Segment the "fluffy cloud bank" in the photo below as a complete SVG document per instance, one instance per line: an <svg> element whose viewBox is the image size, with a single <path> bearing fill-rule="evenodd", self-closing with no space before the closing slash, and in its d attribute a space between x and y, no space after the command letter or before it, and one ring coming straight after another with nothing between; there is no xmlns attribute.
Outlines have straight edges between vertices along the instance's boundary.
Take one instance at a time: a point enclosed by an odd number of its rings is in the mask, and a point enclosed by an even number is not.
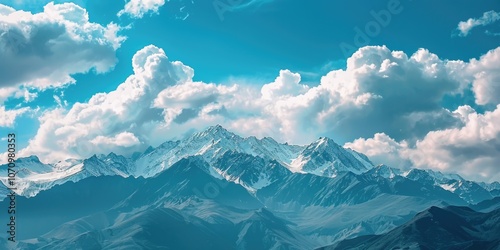
<svg viewBox="0 0 500 250"><path fill-rule="evenodd" d="M37 134L21 152L26 155L35 154L46 161L54 161L70 157L87 157L95 153L113 152L127 154L144 149L150 145L157 145L168 139L181 138L187 134L214 124L220 124L243 135L271 136L279 140L300 144L309 142L320 136L328 136L337 140L350 141L347 146L372 156L375 160L399 167L405 167L410 165L448 170L454 169L465 175L475 172L483 176L493 172L500 161L496 155L500 155L500 148L495 145L499 133L493 124L498 123L498 109L481 115L466 105L453 112L442 107L441 102L446 95L461 93L472 84L478 103L495 103L498 89L489 87L493 83L488 79L496 79L499 65L491 63L497 60L500 49L493 50L479 59L474 59L469 62L444 60L422 48L410 56L400 51L392 51L384 46L372 46L361 48L348 59L346 69L330 71L315 87L302 84L300 75L287 70L281 70L275 80L262 86L238 84L226 85L193 81L194 70L181 62L170 60L162 49L151 45L137 51L132 60L134 74L130 76L112 92L95 94L87 103L77 103L68 110L61 108L46 112L40 119L41 124ZM479 152L483 143L488 144L484 154L454 155L474 148ZM490 92L482 92L485 87ZM478 171L479 166L485 171Z"/></svg>
<svg viewBox="0 0 500 250"><path fill-rule="evenodd" d="M492 104L495 105L500 103L500 47L490 51L484 55L478 60L472 59L468 66L467 70L467 74L471 75L473 84L473 90L476 96L476 103L480 105Z"/></svg>
<svg viewBox="0 0 500 250"><path fill-rule="evenodd" d="M57 4L49 3L44 8L43 12L34 14L23 11L17 11L10 7L0 4L0 59L0 88L0 103L10 97L23 97L27 101L32 101L36 96L36 92L32 93L28 90L41 90L66 86L75 82L71 75L78 73L84 73L94 68L97 73L109 71L116 64L115 52L126 38L117 34L121 28L115 24L111 23L106 26L90 22L86 10L72 3ZM12 126L17 115L23 114L26 109L12 110L5 111L5 107L1 107L2 113L7 119L0 126Z"/></svg>
<svg viewBox="0 0 500 250"><path fill-rule="evenodd" d="M145 142L149 143L154 134L150 134L152 128L161 127L163 119L162 110L153 107L153 101L163 89L181 82L190 81L194 71L180 62L170 62L162 50L153 46L149 46L135 53L132 62L134 73L113 91L108 93L98 93L91 98L88 103L77 103L68 111L61 108L46 112L40 119L41 124L36 136L22 152L28 155L35 154L48 161L73 157L86 157L95 153L110 151L126 154L143 147Z"/></svg>
<svg viewBox="0 0 500 250"><path fill-rule="evenodd" d="M479 113L469 106L460 106L454 111L445 111L458 122L458 125L429 130L423 137L417 139L414 143L410 143L404 138L396 138L395 134L387 133L377 134L373 136L360 138L344 145L368 155L378 163L385 163L393 166L406 167L412 166L422 168L430 168L444 171L457 172L466 177L478 180L500 180L500 128L497 124L500 124L500 84L500 48L496 48L477 59L471 59L469 63L461 62L455 62L461 69L450 73L463 79L464 83L470 83L476 99L475 102L480 105L494 106L491 110L484 113Z"/></svg>
<svg viewBox="0 0 500 250"><path fill-rule="evenodd" d="M82 73L94 69L98 72L106 72L116 64L115 51L125 39L116 33L121 29L115 24L111 23L106 26L90 22L86 10L77 5L70 3L59 4L49 3L44 8L43 12L34 14L23 11L17 11L5 5L0 5L0 55L1 59L0 64L0 86L5 87L23 85L42 89L50 87L58 87L74 82L71 74Z"/></svg>
<svg viewBox="0 0 500 250"><path fill-rule="evenodd" d="M472 29L478 26L485 26L491 24L500 20L500 13L492 10L493 11L488 11L484 13L483 14L480 18L470 18L466 21L463 21L459 22L457 29L460 33L458 34L461 36L467 36Z"/></svg>
<svg viewBox="0 0 500 250"><path fill-rule="evenodd" d="M422 139L417 141L415 145L410 145L404 141L398 142L384 134L376 134L373 138L365 139L360 138L344 146L363 152L379 163L383 162L390 165L404 167L412 166L422 168L430 168L446 172L457 172L466 177L477 180L486 180L491 181L500 180L500 126L500 104L493 110L480 115L469 106L461 106L454 113L461 117L464 122L463 127L432 131Z"/></svg>
<svg viewBox="0 0 500 250"><path fill-rule="evenodd" d="M432 167L447 171L457 171L475 179L483 179L500 180L500 125L500 105L498 105L494 111L490 111L483 114L479 114L466 105L461 107L455 112L460 113L465 122L464 127L434 131L430 133L423 139L417 142L416 147L408 151L407 157L417 166L424 167Z"/></svg>

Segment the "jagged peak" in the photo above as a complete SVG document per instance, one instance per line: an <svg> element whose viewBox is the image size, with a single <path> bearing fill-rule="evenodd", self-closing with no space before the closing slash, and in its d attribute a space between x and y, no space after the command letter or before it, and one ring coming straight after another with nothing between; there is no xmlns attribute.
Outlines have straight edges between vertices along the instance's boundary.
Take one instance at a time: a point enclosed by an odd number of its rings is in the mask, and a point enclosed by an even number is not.
<svg viewBox="0 0 500 250"><path fill-rule="evenodd" d="M392 171L392 168L384 164L378 164L380 165L376 165L372 170L373 171Z"/></svg>
<svg viewBox="0 0 500 250"><path fill-rule="evenodd" d="M428 172L422 169L414 168L412 168L410 169L404 173L405 177L406 177L411 174L415 174L420 173L425 174L429 174Z"/></svg>
<svg viewBox="0 0 500 250"><path fill-rule="evenodd" d="M113 152L111 152L105 157L100 160L102 160L116 162L126 162L130 160L130 159L122 155L117 154Z"/></svg>
<svg viewBox="0 0 500 250"><path fill-rule="evenodd" d="M84 163L96 161L100 161L100 160L97 154L93 154L92 156L84 160Z"/></svg>
<svg viewBox="0 0 500 250"><path fill-rule="evenodd" d="M259 140L257 137L252 135L253 136L251 136L244 138L248 141L258 142Z"/></svg>
<svg viewBox="0 0 500 250"><path fill-rule="evenodd" d="M38 157L39 156L33 155L26 157L22 157L17 160L19 162L32 162L41 163L41 162Z"/></svg>
<svg viewBox="0 0 500 250"><path fill-rule="evenodd" d="M243 138L227 130L220 125L216 125L206 128L206 129L199 132L193 134L185 140L190 141L202 139L211 139L215 141L222 139L224 140L229 139L242 140Z"/></svg>
<svg viewBox="0 0 500 250"><path fill-rule="evenodd" d="M435 179L442 180L447 179L460 181L464 181L466 179L463 179L460 175L456 174L451 174L443 173L439 171L430 169L423 169L413 168L403 174L403 176L408 178L409 177L421 177L422 175L428 177Z"/></svg>
<svg viewBox="0 0 500 250"><path fill-rule="evenodd" d="M321 147L340 147L340 145L335 142L335 141L330 138L326 137L319 137L319 139L310 144L309 147L313 147L317 149Z"/></svg>
<svg viewBox="0 0 500 250"><path fill-rule="evenodd" d="M379 164L373 168L376 168L374 169L386 170L398 172L402 171L401 170L397 168L394 168L384 164Z"/></svg>
<svg viewBox="0 0 500 250"><path fill-rule="evenodd" d="M270 137L266 137L268 136L264 137L260 140L265 141L266 141L274 143L278 143L274 138Z"/></svg>
<svg viewBox="0 0 500 250"><path fill-rule="evenodd" d="M120 157L120 156L113 152L111 152L106 156L112 158Z"/></svg>
<svg viewBox="0 0 500 250"><path fill-rule="evenodd" d="M384 164L380 164L376 166L369 172L372 173L374 175L380 176L386 178L391 178L391 179L402 174L402 171L399 169L390 167Z"/></svg>
<svg viewBox="0 0 500 250"><path fill-rule="evenodd" d="M346 150L348 149L344 148L331 139L327 137L320 137L319 139L311 143L304 148L302 152L306 154L317 151L331 151Z"/></svg>
<svg viewBox="0 0 500 250"><path fill-rule="evenodd" d="M229 131L228 131L223 127L219 124L213 126L209 126L205 131L211 133L227 133L225 132L229 133Z"/></svg>
<svg viewBox="0 0 500 250"><path fill-rule="evenodd" d="M153 151L155 149L151 146L147 146L149 147L141 154L145 155Z"/></svg>
<svg viewBox="0 0 500 250"><path fill-rule="evenodd" d="M254 221L260 221L264 219L268 219L273 222L276 223L278 223L278 219L279 220L272 212L267 209L263 207L254 211L249 218L249 220Z"/></svg>

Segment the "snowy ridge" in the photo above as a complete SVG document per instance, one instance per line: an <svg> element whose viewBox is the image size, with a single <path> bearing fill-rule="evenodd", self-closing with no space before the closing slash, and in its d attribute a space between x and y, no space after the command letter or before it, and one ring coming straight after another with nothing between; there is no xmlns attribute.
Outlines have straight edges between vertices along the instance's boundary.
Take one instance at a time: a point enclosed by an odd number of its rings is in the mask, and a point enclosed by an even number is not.
<svg viewBox="0 0 500 250"><path fill-rule="evenodd" d="M306 146L290 145L286 143L279 143L268 137L260 139L253 136L243 138L228 131L219 125L209 127L203 131L195 133L183 140L168 141L155 148L149 147L144 153L136 153L130 158L111 153L107 155L95 155L85 160L69 159L52 164L44 164L35 156L18 159L18 194L30 197L41 191L69 181L76 182L91 176L103 176L110 175L142 177L150 178L158 175L182 159L193 156L201 157L208 165L207 173L218 179L224 179L242 186L253 193L295 173L335 178L345 173L352 173L356 175L366 174L392 180L397 177L403 177L417 182L426 183L458 195L468 203L476 203L493 197L500 192L500 183L478 183L466 180L455 174L445 174L437 171L414 169L404 171L384 165L374 166L368 157L351 149L342 147L329 138L322 137ZM0 169L0 181L4 184L0 194L6 194L7 168L4 164Z"/></svg>
<svg viewBox="0 0 500 250"><path fill-rule="evenodd" d="M331 177L335 177L342 172L351 172L357 174L363 173L373 168L373 164L369 161L367 157L350 149L346 149L339 145L329 138L322 137L309 145L302 151L298 157L294 159L290 165L290 169L294 172L306 173L310 173L321 176Z"/></svg>
<svg viewBox="0 0 500 250"><path fill-rule="evenodd" d="M403 176L404 172L399 169L390 167L386 165L382 164L380 164L368 172L371 173L373 175L378 176L389 179L392 179L397 176Z"/></svg>
<svg viewBox="0 0 500 250"><path fill-rule="evenodd" d="M124 157L112 153L106 156L100 155L99 157L95 155L86 160L68 159L64 161L60 161L54 164L45 164L39 161L38 157L32 156L25 158L19 158L16 164L20 172L16 181L16 193L28 197L33 197L41 191L49 189L56 185L62 184L68 181L76 182L88 177L93 176L118 175L124 177L130 176L127 172L130 165L130 161ZM0 180L5 188L7 184L6 164L0 167L4 173L0 172L1 175Z"/></svg>
<svg viewBox="0 0 500 250"><path fill-rule="evenodd" d="M491 192L495 187L496 183L487 184L485 183L482 184L466 180L457 174L450 174L428 169L412 169L405 171L396 168L392 168L385 165L380 165L369 171L373 175L391 179L396 176L400 176L411 180L436 186L460 196L461 198L469 203L477 203L484 200L491 199L494 197ZM487 189L491 187L491 191Z"/></svg>
<svg viewBox="0 0 500 250"><path fill-rule="evenodd" d="M173 142L166 142L151 152L137 159L135 166L134 176L138 176L151 177L168 168L181 159L190 156L200 156L211 165L219 158L227 152L230 151L247 154L260 157L267 160L275 160L285 166L289 166L293 158L297 157L298 153L302 150L301 146L281 144L270 138L257 139L256 137L243 138L228 131L219 125L210 127L204 131L196 133L184 140Z"/></svg>

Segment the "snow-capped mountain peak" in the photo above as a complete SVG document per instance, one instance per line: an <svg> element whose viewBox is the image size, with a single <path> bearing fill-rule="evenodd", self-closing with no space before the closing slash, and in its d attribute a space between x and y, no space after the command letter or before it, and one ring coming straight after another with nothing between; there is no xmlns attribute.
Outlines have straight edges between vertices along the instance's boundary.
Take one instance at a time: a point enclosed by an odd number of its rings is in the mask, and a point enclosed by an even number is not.
<svg viewBox="0 0 500 250"><path fill-rule="evenodd" d="M188 137L192 140L200 139L200 138L221 139L230 139L241 140L242 138L233 133L230 132L224 128L220 125L214 125L216 126L211 126L206 129L203 131L195 133L190 137Z"/></svg>
<svg viewBox="0 0 500 250"><path fill-rule="evenodd" d="M87 177L108 175L153 177L158 175L182 159L195 156L206 163L208 173L218 179L222 178L240 185L253 192L269 185L280 179L295 173L305 173L332 178L348 173L356 175L366 174L392 180L398 176L418 182L438 187L456 194L469 202L479 201L491 197L490 192L500 185L488 184L479 184L465 180L458 175L446 174L437 171L413 169L405 172L385 165L374 166L366 156L351 149L342 147L331 139L326 137L322 137L306 146L291 145L286 143L280 143L268 136L261 139L252 136L244 138L228 131L218 124L196 133L183 140L165 142L155 148L151 147L142 153L138 153L130 159L114 153L95 155L85 160L69 159L53 164L42 164L36 156L19 159L19 176L24 187L22 195L33 196L41 190L48 189L55 185L70 181L76 182ZM469 194L474 191L474 198ZM5 183L6 178L0 180Z"/></svg>
<svg viewBox="0 0 500 250"><path fill-rule="evenodd" d="M444 182L452 180L457 181L462 181L464 180L460 175L456 174L446 174L439 171L436 171L428 169L410 169L402 174L402 176L415 180L424 179L433 180L437 182Z"/></svg>
<svg viewBox="0 0 500 250"><path fill-rule="evenodd" d="M344 148L336 143L332 139L325 137L320 137L318 140L306 146L296 159L293 160L291 164L291 170L295 172L303 172L311 173L322 176L333 177L337 176L338 173L343 172L352 172L356 174L360 174L367 171L373 167L373 164L364 156L352 150Z"/></svg>
<svg viewBox="0 0 500 250"><path fill-rule="evenodd" d="M41 162L37 156L33 155L32 156L24 157L17 159L18 162L22 162L25 163L29 162L33 163L40 164Z"/></svg>
<svg viewBox="0 0 500 250"><path fill-rule="evenodd" d="M295 158L303 147L285 144L281 144L270 138L257 139L256 137L243 138L226 130L220 125L210 127L203 131L195 133L183 140L176 142L166 142L152 151L148 154L141 157L136 161L136 169L133 175L149 177L153 176L171 166L180 159L190 156L200 156L210 164L214 162L228 151L247 154L260 157L267 160L276 160L287 167L291 162Z"/></svg>
<svg viewBox="0 0 500 250"><path fill-rule="evenodd" d="M369 161L367 157L350 149L346 149L339 145L329 138L323 137L307 146L301 146L279 143L272 138L266 137L259 139L253 136L245 138L239 136L226 130L220 125L210 127L203 131L195 133L189 137L176 143L171 143L166 146L162 145L143 157L140 157L137 161L134 175L147 177L152 176L168 168L180 159L190 156L200 156L210 164L210 165L227 152L231 151L260 157L266 160L275 160L283 166L294 172L305 172L323 176L334 177L340 172L351 172L358 174L365 172L373 167L373 164Z"/></svg>
<svg viewBox="0 0 500 250"><path fill-rule="evenodd" d="M403 172L399 169L390 167L384 164L380 164L378 165L369 171L372 175L376 176L380 176L384 178L392 179L397 176L401 175Z"/></svg>

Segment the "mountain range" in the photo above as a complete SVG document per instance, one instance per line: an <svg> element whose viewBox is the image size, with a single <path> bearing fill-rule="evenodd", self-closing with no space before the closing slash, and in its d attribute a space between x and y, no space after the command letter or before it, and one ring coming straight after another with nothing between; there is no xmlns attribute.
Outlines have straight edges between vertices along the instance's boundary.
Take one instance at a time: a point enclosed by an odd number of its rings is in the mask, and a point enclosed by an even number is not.
<svg viewBox="0 0 500 250"><path fill-rule="evenodd" d="M458 175L419 169L400 169L383 165L374 165L367 156L339 145L329 138L322 137L308 145L302 146L279 143L271 138L241 137L217 125L178 141L169 141L128 157L112 153L93 156L87 159L68 159L52 164L44 164L35 156L18 159L18 205L23 212L18 217L18 241L15 245L0 239L1 248L40 249L115 249L120 248L167 249L313 249L326 246L336 249L366 241L375 249L380 246L389 246L387 237L398 238L403 232L415 236L406 242L397 242L403 246L428 246L418 230L407 232L402 227L410 228L429 211L463 211L456 215L467 221L469 216L475 220L468 227L493 234L497 228L484 228L482 222L499 222L495 212L500 206L500 183L480 183L464 179ZM472 233L455 244L482 240L493 246L498 242L495 237L482 238ZM6 196L6 164L0 167L2 186L0 195ZM0 207L9 207L4 199ZM445 234L462 233L451 230ZM435 232L444 231L436 227Z"/></svg>
<svg viewBox="0 0 500 250"><path fill-rule="evenodd" d="M475 211L467 207L460 207L452 206L441 208L434 206L424 211L419 213L410 221L388 232L381 235L369 235L357 237L353 239L344 240L331 246L320 248L324 250L343 249L461 249L465 250L484 249L500 249L500 225L498 222L500 218L500 209L487 213L483 213Z"/></svg>

